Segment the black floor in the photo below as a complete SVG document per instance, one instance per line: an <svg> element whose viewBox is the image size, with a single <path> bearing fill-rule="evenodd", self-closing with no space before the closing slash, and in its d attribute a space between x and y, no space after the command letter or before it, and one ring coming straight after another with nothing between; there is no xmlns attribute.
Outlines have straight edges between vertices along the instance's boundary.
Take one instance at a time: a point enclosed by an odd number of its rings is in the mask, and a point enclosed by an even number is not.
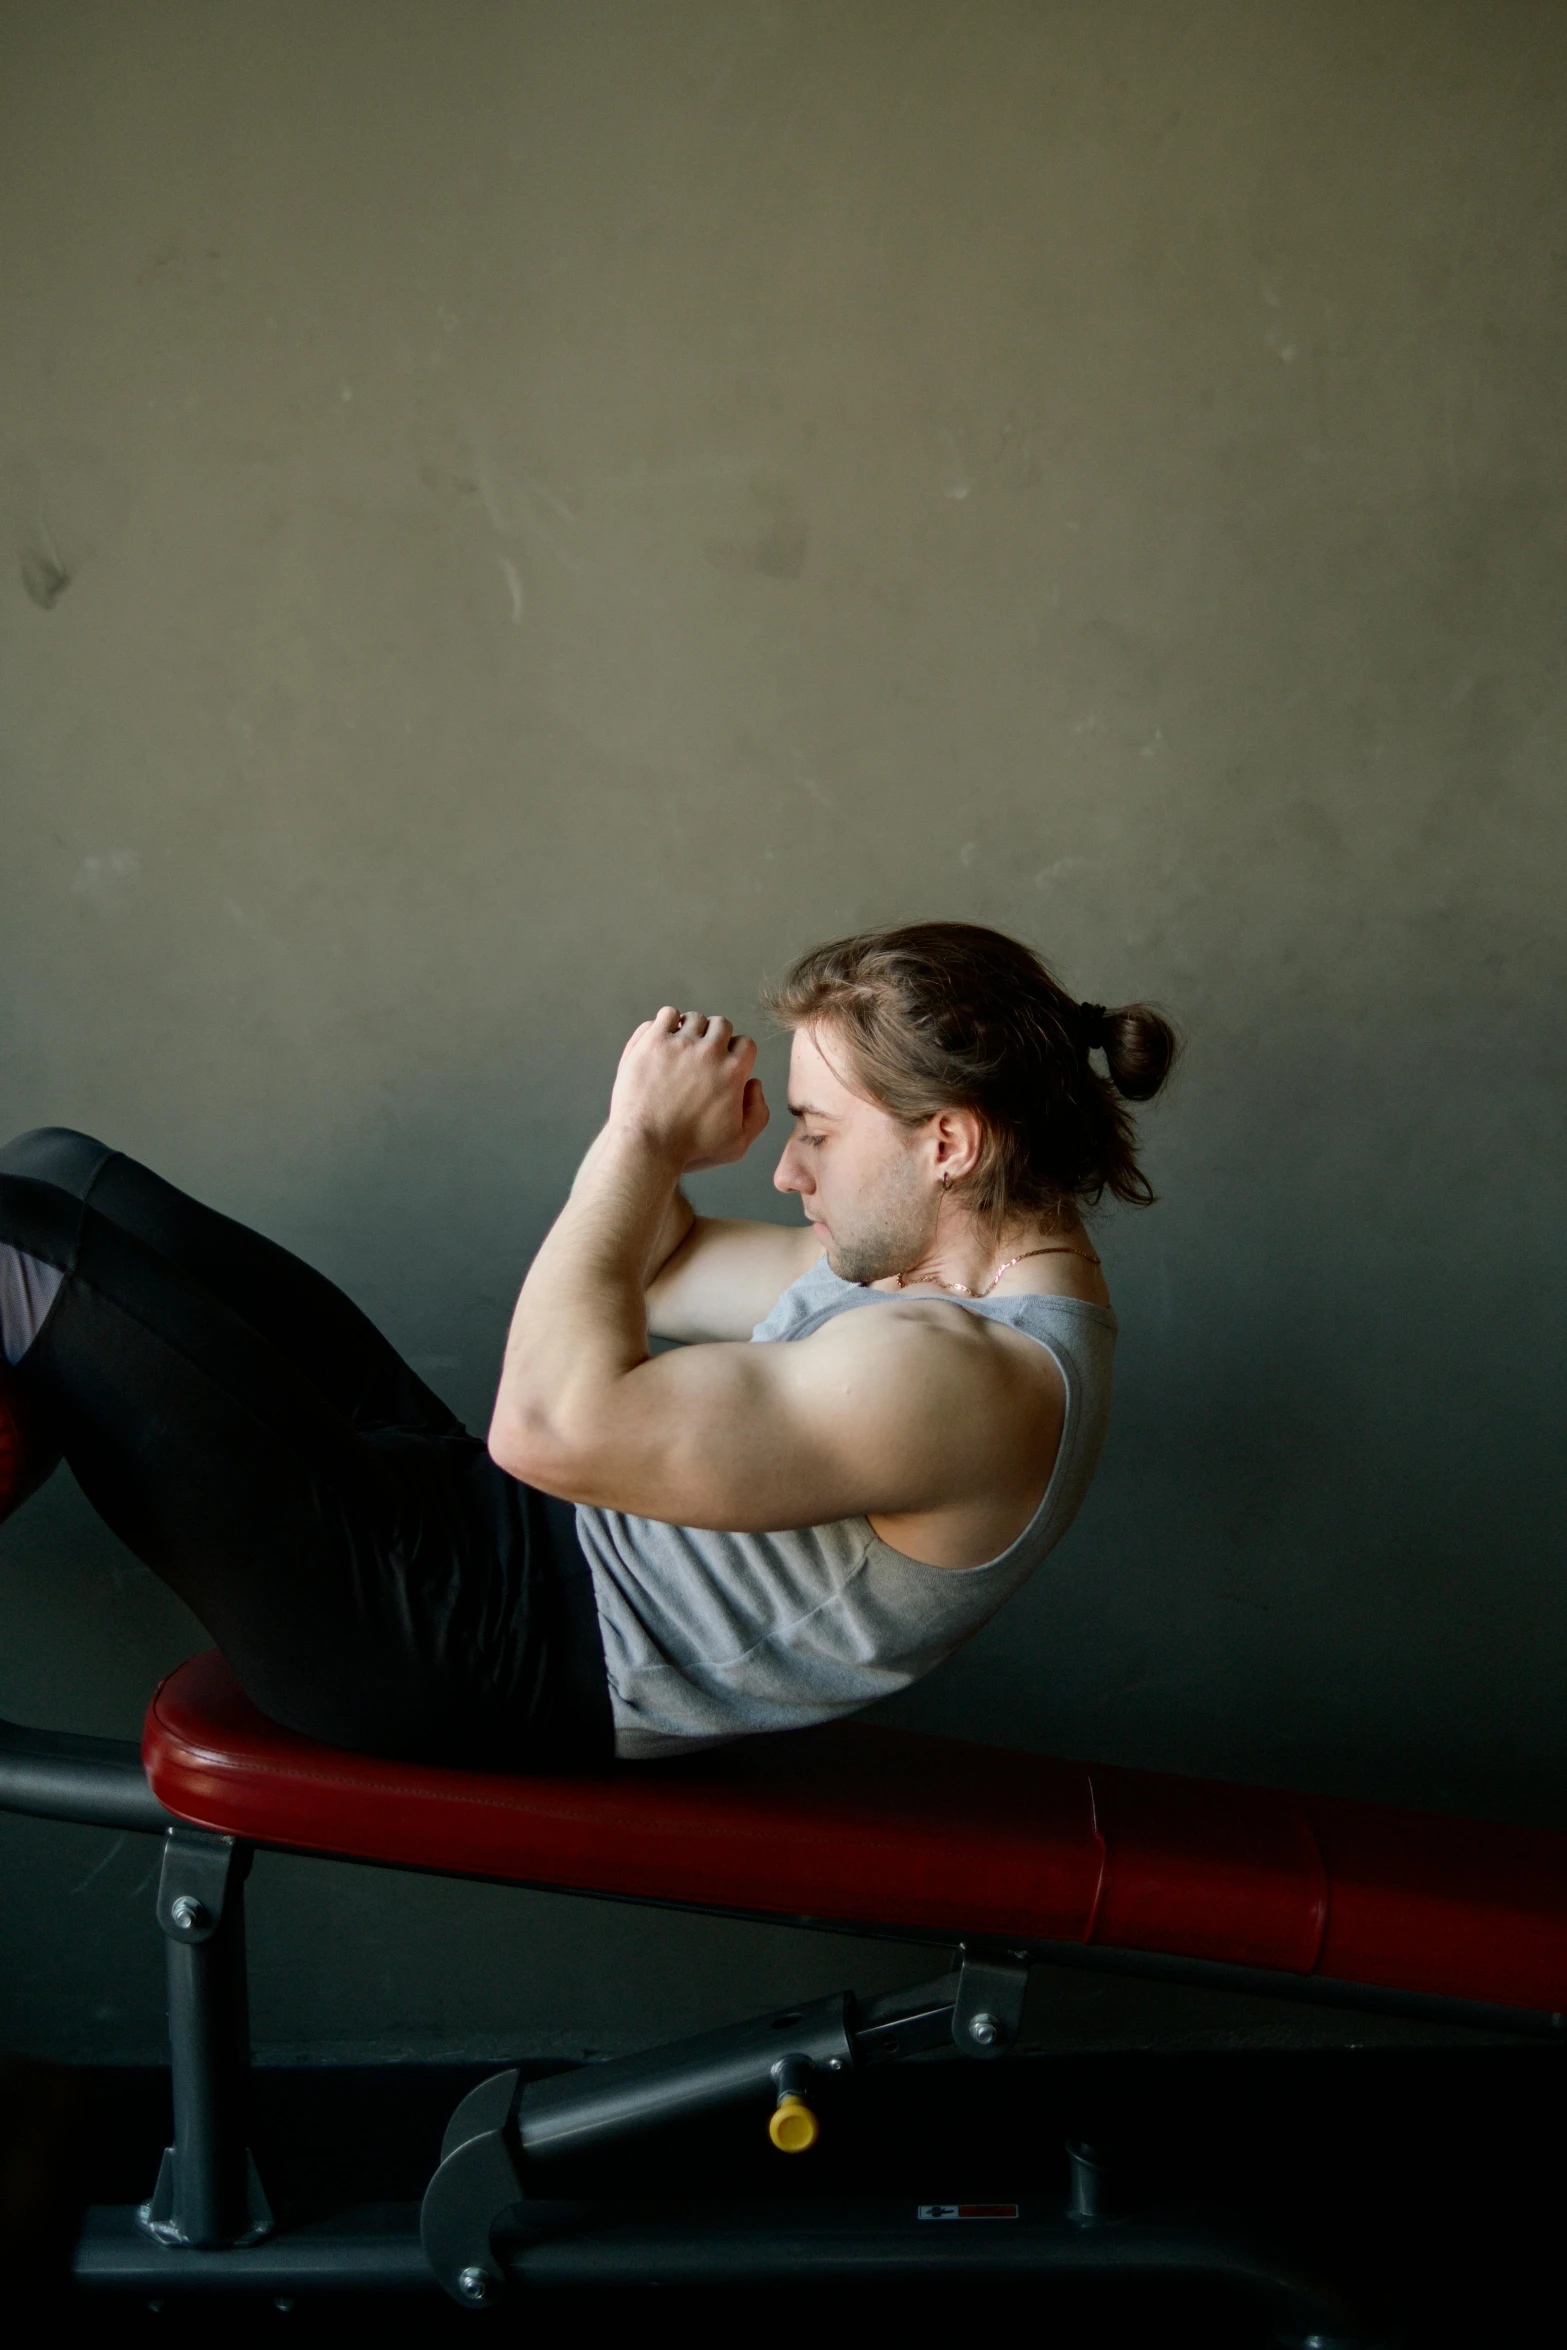
<svg viewBox="0 0 1567 2350"><path fill-rule="evenodd" d="M760 2113L730 2114L550 2176L552 2195L905 2195L918 2202L1065 2194L1064 2137L1077 2130L1114 2143L1125 2202L1194 2205L1232 2215L1293 2246L1369 2307L1389 2339L1419 2350L1557 2342L1565 2331L1560 2276L1567 2224L1566 2049L1463 2048L1026 2058L1002 2065L925 2064L863 2077L823 2103L822 2144L793 2161L771 2152ZM166 2078L156 2073L9 2067L2 2078L8 2142L0 2159L0 2219L8 2246L6 2299L33 2337L52 2320L83 2340L219 2338L492 2339L521 2327L552 2341L571 2329L743 2326L750 2337L875 2341L891 2328L917 2341L1002 2326L1002 2340L1107 2346L1199 2342L1219 2350L1250 2350L1268 2339L1249 2308L1211 2294L1073 2294L1057 2288L1001 2293L909 2291L852 2296L800 2282L798 2298L685 2293L537 2296L529 2311L478 2317L439 2301L250 2307L170 2302L163 2310L79 2295L65 2282L63 2250L82 2202L136 2202L148 2193L168 2127ZM493 2067L263 2069L256 2077L254 2141L265 2180L284 2220L358 2201L417 2199L458 2096Z"/></svg>

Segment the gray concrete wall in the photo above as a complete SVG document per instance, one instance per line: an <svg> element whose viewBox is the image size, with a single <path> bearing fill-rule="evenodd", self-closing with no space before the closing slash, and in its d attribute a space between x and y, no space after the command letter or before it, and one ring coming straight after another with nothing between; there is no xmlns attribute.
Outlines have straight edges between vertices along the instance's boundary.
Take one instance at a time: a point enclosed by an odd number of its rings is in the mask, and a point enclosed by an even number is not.
<svg viewBox="0 0 1567 2350"><path fill-rule="evenodd" d="M1309 9L1010 0L332 1L0 6L0 1124L92 1128L306 1253L347 1285L460 1409L482 1416L512 1291L599 1111L622 1032L663 996L744 1011L760 973L849 924L942 913L996 923L1036 941L1083 993L1164 998L1191 1031L1182 1086L1145 1123L1160 1207L1102 1230L1125 1333L1118 1417L1098 1489L1070 1542L1001 1623L898 1710L904 1720L1056 1751L1567 1822L1560 1355L1567 21L1539 0L1327 0ZM258 2033L296 2048L603 2047L838 1977L841 1955L802 1938L273 1861L262 1866ZM0 1532L0 1711L130 1733L153 1680L202 1636L60 1482ZM157 2043L145 1853L76 1831L1 1823L3 2036L44 2052L131 2052ZM763 1166L710 1186L710 1198L765 1204Z"/></svg>

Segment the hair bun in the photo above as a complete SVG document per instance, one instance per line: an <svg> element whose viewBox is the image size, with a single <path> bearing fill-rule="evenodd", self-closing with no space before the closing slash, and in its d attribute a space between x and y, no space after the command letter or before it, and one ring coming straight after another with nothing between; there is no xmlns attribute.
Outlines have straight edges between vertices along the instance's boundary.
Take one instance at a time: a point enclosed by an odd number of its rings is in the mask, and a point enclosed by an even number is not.
<svg viewBox="0 0 1567 2350"><path fill-rule="evenodd" d="M1178 1056L1180 1041L1172 1024L1149 1004L1135 1004L1101 1012L1098 1042L1103 1049L1112 1083L1120 1095L1129 1100L1146 1101L1158 1093L1168 1078ZM1085 1013L1101 1008L1084 1006Z"/></svg>

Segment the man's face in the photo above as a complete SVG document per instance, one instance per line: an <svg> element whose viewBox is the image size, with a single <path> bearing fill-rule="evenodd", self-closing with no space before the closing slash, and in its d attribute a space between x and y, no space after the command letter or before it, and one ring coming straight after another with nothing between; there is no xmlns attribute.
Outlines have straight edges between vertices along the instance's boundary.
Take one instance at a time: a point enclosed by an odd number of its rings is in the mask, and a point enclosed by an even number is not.
<svg viewBox="0 0 1567 2350"><path fill-rule="evenodd" d="M773 1176L776 1189L800 1195L805 1214L825 1247L830 1267L842 1279L865 1284L908 1270L930 1246L938 1206L927 1129L910 1129L850 1087L837 1072L848 1065L841 1041L829 1030L803 1028L794 1032L788 1106L795 1125Z"/></svg>

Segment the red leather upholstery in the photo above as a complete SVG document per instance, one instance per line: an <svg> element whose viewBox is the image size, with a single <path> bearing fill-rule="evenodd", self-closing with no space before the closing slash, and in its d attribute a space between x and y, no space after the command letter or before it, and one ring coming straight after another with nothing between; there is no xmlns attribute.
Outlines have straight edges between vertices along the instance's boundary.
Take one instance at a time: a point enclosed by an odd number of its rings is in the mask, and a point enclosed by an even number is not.
<svg viewBox="0 0 1567 2350"><path fill-rule="evenodd" d="M181 1818L259 1843L592 1892L912 1929L1095 1944L1323 1975L1357 1983L1548 2010L1567 2009L1567 1836L1042 1758L851 1723L592 1777L527 1779L406 1766L339 1752L278 1729L252 1708L219 1655L210 1652L180 1667L153 1697L142 1750L154 1792Z"/></svg>
<svg viewBox="0 0 1567 2350"><path fill-rule="evenodd" d="M4 1360L0 1358L0 1518L4 1517L20 1498L23 1488L25 1449L15 1382Z"/></svg>
<svg viewBox="0 0 1567 2350"><path fill-rule="evenodd" d="M41 1436L35 1416L27 1409L15 1376L0 1355L0 1521L10 1514L38 1485L57 1462L58 1450Z"/></svg>

